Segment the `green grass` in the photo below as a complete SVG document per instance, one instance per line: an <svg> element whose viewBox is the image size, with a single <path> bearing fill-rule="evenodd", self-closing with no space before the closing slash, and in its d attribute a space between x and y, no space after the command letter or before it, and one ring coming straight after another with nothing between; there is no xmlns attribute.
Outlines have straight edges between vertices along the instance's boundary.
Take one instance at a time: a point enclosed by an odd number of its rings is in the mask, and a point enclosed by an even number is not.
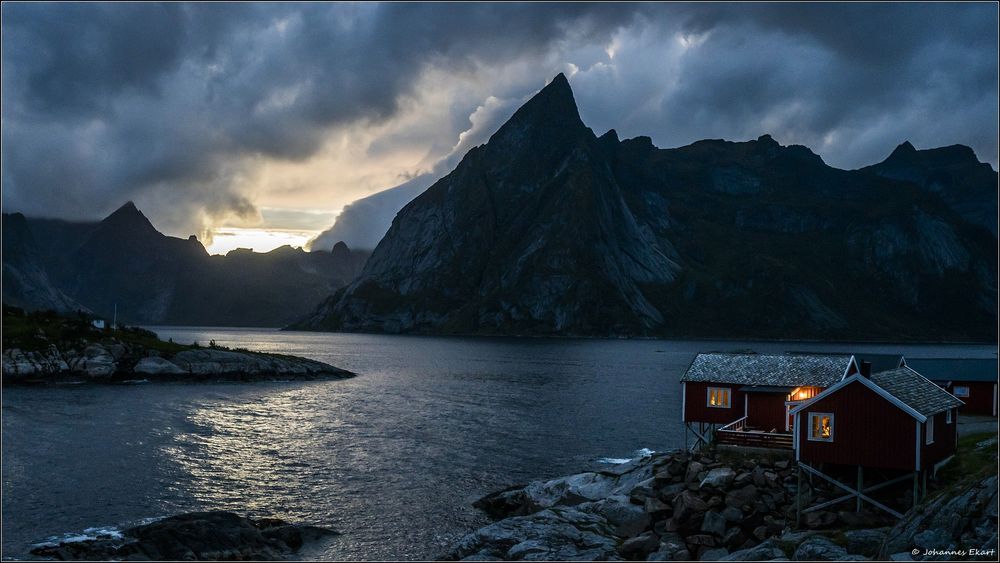
<svg viewBox="0 0 1000 563"><path fill-rule="evenodd" d="M997 436L997 432L983 432L959 437L955 458L938 472L938 481L947 486L958 483L962 484L979 480L990 475L995 475L998 468L998 444L980 448L976 445Z"/></svg>
<svg viewBox="0 0 1000 563"><path fill-rule="evenodd" d="M165 354L172 354L192 347L161 340L152 332L138 327L124 327L116 331L98 329L91 325L90 318L82 314L63 315L50 311L27 312L19 308L3 305L2 336L3 349L17 348L27 351L43 350L54 344L61 349L79 345L82 341L97 342L112 338L126 344L159 351Z"/></svg>

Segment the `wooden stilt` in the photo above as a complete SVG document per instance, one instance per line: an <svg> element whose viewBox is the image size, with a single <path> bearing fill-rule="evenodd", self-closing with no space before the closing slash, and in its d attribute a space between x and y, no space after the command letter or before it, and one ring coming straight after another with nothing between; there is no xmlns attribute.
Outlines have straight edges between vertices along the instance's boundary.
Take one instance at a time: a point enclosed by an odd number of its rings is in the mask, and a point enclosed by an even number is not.
<svg viewBox="0 0 1000 563"><path fill-rule="evenodd" d="M805 464L800 464L799 467L810 475L814 475L828 482L850 494L843 496L835 501L840 502L854 496L858 497L872 505L898 518L902 518L902 514L890 508L870 497L865 495L863 491L853 489L849 486L842 483ZM819 505L824 507L832 504L832 501ZM808 512L819 508L815 506L804 511Z"/></svg>
<svg viewBox="0 0 1000 563"><path fill-rule="evenodd" d="M796 530L800 527L801 518L802 502L802 471L801 467L797 465L796 473L797 473L796 505Z"/></svg>
<svg viewBox="0 0 1000 563"><path fill-rule="evenodd" d="M916 507L919 501L919 487L918 489L919 481L918 472L913 472L913 500L912 507Z"/></svg>
<svg viewBox="0 0 1000 563"><path fill-rule="evenodd" d="M863 482L863 467L859 465L857 468L857 491L864 491ZM861 512L862 508L862 499L860 495L856 499L856 512Z"/></svg>

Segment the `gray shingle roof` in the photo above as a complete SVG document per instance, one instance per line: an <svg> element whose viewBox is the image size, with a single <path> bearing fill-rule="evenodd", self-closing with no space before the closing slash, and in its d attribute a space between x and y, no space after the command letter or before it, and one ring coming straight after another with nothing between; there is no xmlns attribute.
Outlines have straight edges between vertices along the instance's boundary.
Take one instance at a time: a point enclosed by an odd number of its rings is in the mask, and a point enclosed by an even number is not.
<svg viewBox="0 0 1000 563"><path fill-rule="evenodd" d="M828 387L840 381L848 367L851 355L790 354L776 355L738 353L704 353L697 356L680 380L690 382L711 382L771 386L813 386Z"/></svg>
<svg viewBox="0 0 1000 563"><path fill-rule="evenodd" d="M855 353L854 355L856 360L859 364L863 361L867 361L871 363L871 373L892 370L900 367L900 362L904 356L897 354L883 354Z"/></svg>
<svg viewBox="0 0 1000 563"><path fill-rule="evenodd" d="M998 362L997 358L989 359L964 359L942 358L915 358L906 360L907 365L922 375L933 381L969 381L998 382Z"/></svg>
<svg viewBox="0 0 1000 563"><path fill-rule="evenodd" d="M934 383L910 368L904 367L896 369L872 374L871 381L922 415L929 416L952 408L956 408L962 405L961 401Z"/></svg>

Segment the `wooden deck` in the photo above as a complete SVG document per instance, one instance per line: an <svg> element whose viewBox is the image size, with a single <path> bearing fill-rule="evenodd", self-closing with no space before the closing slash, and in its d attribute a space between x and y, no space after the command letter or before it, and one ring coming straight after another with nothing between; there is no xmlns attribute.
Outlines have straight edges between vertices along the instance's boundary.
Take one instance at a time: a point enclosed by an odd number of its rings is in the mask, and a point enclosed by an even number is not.
<svg viewBox="0 0 1000 563"><path fill-rule="evenodd" d="M793 434L785 432L768 432L746 428L746 416L718 429L715 433L715 443L734 446L792 450L793 446Z"/></svg>

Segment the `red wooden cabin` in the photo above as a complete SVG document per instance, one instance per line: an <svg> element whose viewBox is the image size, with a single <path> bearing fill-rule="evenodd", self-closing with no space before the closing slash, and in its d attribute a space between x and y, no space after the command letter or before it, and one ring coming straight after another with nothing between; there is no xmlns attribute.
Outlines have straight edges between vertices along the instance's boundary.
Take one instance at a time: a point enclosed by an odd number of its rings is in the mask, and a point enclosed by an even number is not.
<svg viewBox="0 0 1000 563"><path fill-rule="evenodd" d="M707 353L697 355L682 378L682 419L688 430L696 436L695 446L715 438L718 442L734 445L791 448L793 422L789 414L791 409L858 371L858 366L852 355L792 354L773 355L749 353Z"/></svg>
<svg viewBox="0 0 1000 563"><path fill-rule="evenodd" d="M963 404L960 400L910 368L904 367L865 376L859 373L848 377L792 409L796 430L794 440L797 460L811 465L824 464L848 465L920 472L932 468L954 454L957 443L957 409Z"/></svg>
<svg viewBox="0 0 1000 563"><path fill-rule="evenodd" d="M960 410L963 414L974 414L992 416L998 416L998 359L913 358L906 360L906 365L945 389L965 403Z"/></svg>

